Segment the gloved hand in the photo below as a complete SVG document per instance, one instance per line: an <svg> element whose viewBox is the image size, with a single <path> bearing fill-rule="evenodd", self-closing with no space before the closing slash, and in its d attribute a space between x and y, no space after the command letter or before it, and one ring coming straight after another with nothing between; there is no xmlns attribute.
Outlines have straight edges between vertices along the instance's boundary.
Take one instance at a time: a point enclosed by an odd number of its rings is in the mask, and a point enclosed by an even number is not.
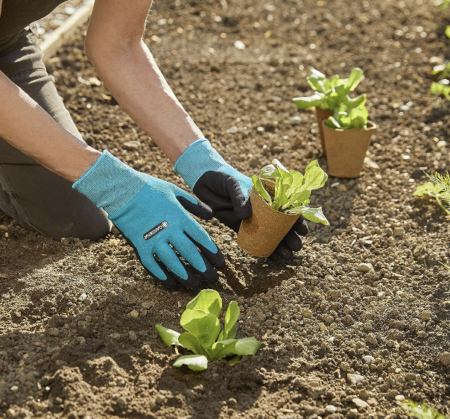
<svg viewBox="0 0 450 419"><path fill-rule="evenodd" d="M235 231L238 232L241 221L251 216L251 206L248 194L252 187L252 179L239 172L226 162L212 146L206 138L196 141L189 146L177 160L174 167L175 172L181 175L184 180L198 198L206 204L211 207L217 219ZM309 232L305 220L301 217L288 233L272 255L288 260L293 257L293 252L302 249L302 242L299 235L304 236Z"/></svg>
<svg viewBox="0 0 450 419"><path fill-rule="evenodd" d="M205 219L210 219L213 215L211 209L181 189L172 184L134 170L105 150L91 168L73 185L74 189L83 194L108 213L109 218L128 240L133 247L143 266L167 288L172 289L180 285L187 288L199 289L200 283L192 268L204 279L211 284L217 282L219 276L213 267L219 268L225 265L224 257L206 232L185 210ZM181 256L187 263L180 261Z"/></svg>

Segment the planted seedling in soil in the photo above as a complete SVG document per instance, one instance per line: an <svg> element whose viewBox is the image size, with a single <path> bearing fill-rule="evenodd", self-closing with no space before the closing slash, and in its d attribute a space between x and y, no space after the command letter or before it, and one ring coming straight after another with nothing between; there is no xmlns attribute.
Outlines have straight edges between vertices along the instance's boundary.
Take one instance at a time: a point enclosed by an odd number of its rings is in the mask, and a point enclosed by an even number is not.
<svg viewBox="0 0 450 419"><path fill-rule="evenodd" d="M307 77L307 82L317 94L307 97L299 97L292 99L299 109L309 109L314 107L326 110L333 111L343 103L349 107L356 107L365 101L366 95L364 94L353 99L348 96L350 92L356 89L356 88L363 79L363 71L359 68L354 68L348 78L341 79L337 74L329 79L322 73L315 69L311 70Z"/></svg>
<svg viewBox="0 0 450 419"><path fill-rule="evenodd" d="M438 81L432 82L430 90L431 93L438 96L441 95L445 97L446 99L450 100L450 62L436 66L433 68L432 75L436 77ZM450 25L447 32L450 38Z"/></svg>
<svg viewBox="0 0 450 419"><path fill-rule="evenodd" d="M439 206L445 211L447 215L450 215L450 176L447 171L446 175L440 175L438 172L432 175L425 173L432 182L428 182L424 184L417 186L412 196L429 196L435 198Z"/></svg>
<svg viewBox="0 0 450 419"><path fill-rule="evenodd" d="M217 291L207 289L201 291L193 300L188 303L180 319L180 325L187 331L181 334L175 331L159 325L155 326L160 337L166 345L184 347L195 354L180 356L173 365L180 368L183 364L193 371L201 371L207 369L208 361L215 361L225 358L231 364L236 364L245 355L255 355L262 344L253 337L236 339L237 328L236 324L240 314L240 310L236 301L230 301L224 319L224 327L221 331L219 317L222 311L222 300Z"/></svg>
<svg viewBox="0 0 450 419"><path fill-rule="evenodd" d="M410 417L420 419L446 419L446 417L432 407L428 407L424 402L420 405L411 400L406 400L400 403L400 405Z"/></svg>
<svg viewBox="0 0 450 419"><path fill-rule="evenodd" d="M320 208L310 207L310 200L311 192L323 187L328 178L327 174L322 170L316 161L311 162L306 168L304 174L293 170L288 170L275 158L271 164L263 168L258 176L252 176L253 187L250 194L250 200L252 207L252 216L242 222L238 233L237 242L242 249L254 256L261 257L269 257L281 241L298 220L300 216L315 223L330 224Z"/></svg>

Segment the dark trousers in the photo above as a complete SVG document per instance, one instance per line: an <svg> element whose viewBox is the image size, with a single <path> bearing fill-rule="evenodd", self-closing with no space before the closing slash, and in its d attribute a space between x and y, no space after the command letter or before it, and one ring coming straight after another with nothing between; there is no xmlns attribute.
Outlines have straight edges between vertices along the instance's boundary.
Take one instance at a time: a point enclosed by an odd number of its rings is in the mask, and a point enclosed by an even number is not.
<svg viewBox="0 0 450 419"><path fill-rule="evenodd" d="M71 183L49 171L0 138L0 210L15 220L21 225L57 239L64 237L75 237L95 240L107 234L112 228L105 212L99 209L88 199L71 188ZM82 138L58 94L52 77L48 75L42 60L43 55L37 43L33 25L30 29L25 31L13 46L0 53L0 70L15 84L28 94L66 130L80 139ZM20 114L16 121L20 125Z"/></svg>

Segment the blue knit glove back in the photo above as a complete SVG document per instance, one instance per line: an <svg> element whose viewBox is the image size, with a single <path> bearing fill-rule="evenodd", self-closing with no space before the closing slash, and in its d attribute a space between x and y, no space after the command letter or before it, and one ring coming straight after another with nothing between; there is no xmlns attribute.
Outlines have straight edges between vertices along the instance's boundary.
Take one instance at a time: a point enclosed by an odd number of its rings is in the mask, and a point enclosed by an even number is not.
<svg viewBox="0 0 450 419"><path fill-rule="evenodd" d="M206 204L211 207L217 219L232 229L237 232L242 221L251 216L251 206L248 194L252 187L252 182L250 177L244 175L229 165L211 145L207 138L196 141L189 146L177 160L174 167L175 172L181 175L184 180L199 199ZM299 235L306 235L309 230L302 216L288 233L275 251L275 255L280 256L285 259L291 259L294 251L299 251L303 245Z"/></svg>
<svg viewBox="0 0 450 419"><path fill-rule="evenodd" d="M135 250L144 267L165 286L172 289L178 285L198 290L200 283L192 269L210 283L216 283L218 276L213 267L224 267L224 258L215 244L201 226L188 214L187 210L196 215L209 220L212 216L212 210L175 185L136 171L120 161L105 150L102 155L88 171L74 184L73 188L86 196L98 206L103 208L108 214L109 218L128 240ZM181 256L189 265L180 260Z"/></svg>
<svg viewBox="0 0 450 419"><path fill-rule="evenodd" d="M248 196L252 186L251 179L235 169L225 161L222 157L211 145L207 138L196 141L189 146L177 160L174 167L175 172L181 175L184 180L198 198L211 207L215 217L233 230L237 231L242 220L251 217L251 208Z"/></svg>

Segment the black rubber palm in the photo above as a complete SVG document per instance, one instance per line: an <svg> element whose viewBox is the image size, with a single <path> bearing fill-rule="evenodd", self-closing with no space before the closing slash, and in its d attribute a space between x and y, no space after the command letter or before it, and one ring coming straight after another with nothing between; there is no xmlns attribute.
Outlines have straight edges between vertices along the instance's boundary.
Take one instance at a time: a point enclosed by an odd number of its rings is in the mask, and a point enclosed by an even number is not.
<svg viewBox="0 0 450 419"><path fill-rule="evenodd" d="M205 173L199 178L194 187L193 191L198 198L213 210L214 217L230 228L237 232L242 220L249 218L252 212L250 200L246 199L237 180L233 177L224 173L215 171L210 171ZM306 236L308 233L308 227L303 217L300 217L275 250L271 257L276 258L280 257L286 260L293 259L293 252L301 250L302 246L302 241L300 236Z"/></svg>

